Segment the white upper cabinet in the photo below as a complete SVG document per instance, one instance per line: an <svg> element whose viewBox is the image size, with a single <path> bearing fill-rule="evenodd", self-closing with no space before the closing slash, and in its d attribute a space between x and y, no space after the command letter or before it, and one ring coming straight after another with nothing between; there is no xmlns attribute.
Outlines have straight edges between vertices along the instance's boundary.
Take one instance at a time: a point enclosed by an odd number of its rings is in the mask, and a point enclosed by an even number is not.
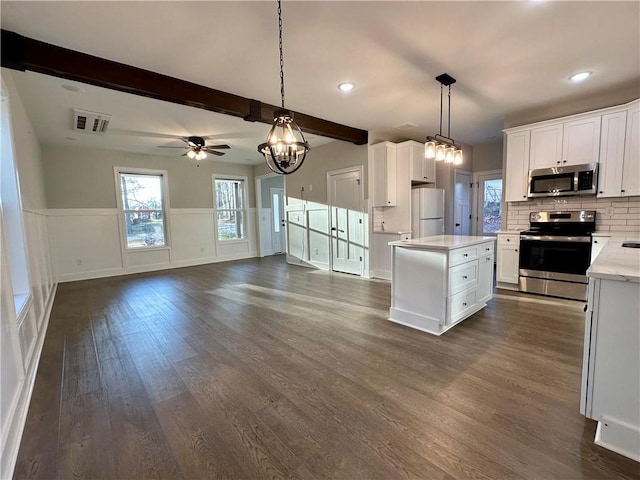
<svg viewBox="0 0 640 480"><path fill-rule="evenodd" d="M563 136L562 165L575 165L593 163L597 163L599 158L600 133L601 129L601 115L564 123L563 128Z"/></svg>
<svg viewBox="0 0 640 480"><path fill-rule="evenodd" d="M506 147L507 167L506 166L507 174L505 178L505 202L525 201L527 198L527 185L529 164L530 130L520 132L510 133L506 135L507 149Z"/></svg>
<svg viewBox="0 0 640 480"><path fill-rule="evenodd" d="M555 167L562 164L563 124L547 126L531 129L529 169L534 169Z"/></svg>
<svg viewBox="0 0 640 480"><path fill-rule="evenodd" d="M603 115L602 120L599 170L598 191L598 197L621 197L624 154L625 146L625 137L627 114L626 110L620 112Z"/></svg>
<svg viewBox="0 0 640 480"><path fill-rule="evenodd" d="M370 195L372 207L388 207L396 205L397 181L397 172L396 149L395 144L388 142L385 142L370 146L370 156L371 160L370 167L372 178L371 186L372 190Z"/></svg>
<svg viewBox="0 0 640 480"><path fill-rule="evenodd" d="M531 129L531 144L530 167L532 169L584 164L598 162L600 138L600 128L601 116L597 116Z"/></svg>
<svg viewBox="0 0 640 480"><path fill-rule="evenodd" d="M426 159L424 155L424 144L414 141L407 141L399 144L397 148L398 162L406 162L410 168L410 181L416 183L435 183L436 179L436 174L435 159Z"/></svg>
<svg viewBox="0 0 640 480"><path fill-rule="evenodd" d="M622 185L621 196L635 196L640 195L640 102L638 102L627 110L627 115L626 136L623 168Z"/></svg>
<svg viewBox="0 0 640 480"><path fill-rule="evenodd" d="M629 108L602 116L598 193L598 197L612 197L635 196L640 195L640 102L635 102Z"/></svg>

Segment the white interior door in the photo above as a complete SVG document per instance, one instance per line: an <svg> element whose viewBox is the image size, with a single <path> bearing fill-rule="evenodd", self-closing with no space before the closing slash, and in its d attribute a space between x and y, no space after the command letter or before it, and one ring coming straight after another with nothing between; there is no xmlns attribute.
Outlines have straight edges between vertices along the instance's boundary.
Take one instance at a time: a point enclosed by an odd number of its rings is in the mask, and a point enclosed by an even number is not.
<svg viewBox="0 0 640 480"><path fill-rule="evenodd" d="M454 235L470 235L471 229L471 184L472 178L470 172L456 170L455 176L454 205Z"/></svg>
<svg viewBox="0 0 640 480"><path fill-rule="evenodd" d="M273 250L275 254L284 253L285 245L284 210L284 189L271 187L270 190L272 218L271 227Z"/></svg>
<svg viewBox="0 0 640 480"><path fill-rule="evenodd" d="M330 173L328 173L328 193L330 209L330 229L332 270L353 274L362 275L362 270L364 250L364 227L362 207L362 190L360 169Z"/></svg>

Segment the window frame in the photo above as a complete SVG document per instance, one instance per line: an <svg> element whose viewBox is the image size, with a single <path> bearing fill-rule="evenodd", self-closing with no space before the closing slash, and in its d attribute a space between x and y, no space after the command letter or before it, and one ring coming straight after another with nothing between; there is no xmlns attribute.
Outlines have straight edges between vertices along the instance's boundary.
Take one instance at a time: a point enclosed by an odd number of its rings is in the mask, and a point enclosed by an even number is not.
<svg viewBox="0 0 640 480"><path fill-rule="evenodd" d="M126 253L159 250L170 250L171 246L169 213L170 209L169 202L169 189L168 174L166 170L159 170L142 168L124 167L115 166L114 169L114 178L116 190L116 196L119 220L118 224L120 232L121 250ZM123 203L121 181L121 174L160 176L162 179L161 185L162 195L162 208L164 235L164 246L153 246L129 247L126 231L125 209ZM149 210L153 212L158 210Z"/></svg>
<svg viewBox="0 0 640 480"><path fill-rule="evenodd" d="M248 243L249 240L247 216L249 212L248 203L248 176L213 174L212 177L212 185L214 216L214 232L216 244ZM243 183L242 202L243 208L239 209L218 209L217 203L216 180L221 180L242 181ZM219 239L218 222L218 211L229 211L242 212L242 230L244 234L244 237L239 239Z"/></svg>

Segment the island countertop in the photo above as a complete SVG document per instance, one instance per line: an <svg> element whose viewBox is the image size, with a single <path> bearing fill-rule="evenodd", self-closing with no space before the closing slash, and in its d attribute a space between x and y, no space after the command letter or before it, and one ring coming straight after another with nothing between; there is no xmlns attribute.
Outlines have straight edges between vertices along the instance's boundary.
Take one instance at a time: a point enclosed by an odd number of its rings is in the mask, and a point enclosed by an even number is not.
<svg viewBox="0 0 640 480"><path fill-rule="evenodd" d="M640 283L640 248L632 248L622 247L623 241L612 240L608 242L587 271L587 277ZM640 240L631 241L627 241L631 243L638 243Z"/></svg>
<svg viewBox="0 0 640 480"><path fill-rule="evenodd" d="M425 237L408 240L389 242L389 245L408 248L412 248L438 250L449 250L478 244L489 241L495 241L495 237L491 236L475 236L453 235L440 235L436 236Z"/></svg>

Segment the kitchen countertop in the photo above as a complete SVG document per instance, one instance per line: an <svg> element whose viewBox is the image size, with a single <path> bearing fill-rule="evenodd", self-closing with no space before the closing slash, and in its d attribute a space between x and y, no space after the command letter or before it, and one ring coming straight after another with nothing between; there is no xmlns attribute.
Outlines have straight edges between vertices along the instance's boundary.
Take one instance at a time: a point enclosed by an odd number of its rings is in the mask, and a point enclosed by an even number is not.
<svg viewBox="0 0 640 480"><path fill-rule="evenodd" d="M640 248L628 248L622 247L623 241L610 240L605 246L594 262L587 271L587 277L630 282L640 283ZM640 242L640 240L633 240L636 242Z"/></svg>
<svg viewBox="0 0 640 480"><path fill-rule="evenodd" d="M451 235L441 235L437 236L425 237L402 241L389 242L389 245L410 248L418 248L436 250L450 250L482 243L489 241L495 241L495 237L491 236L473 236Z"/></svg>

